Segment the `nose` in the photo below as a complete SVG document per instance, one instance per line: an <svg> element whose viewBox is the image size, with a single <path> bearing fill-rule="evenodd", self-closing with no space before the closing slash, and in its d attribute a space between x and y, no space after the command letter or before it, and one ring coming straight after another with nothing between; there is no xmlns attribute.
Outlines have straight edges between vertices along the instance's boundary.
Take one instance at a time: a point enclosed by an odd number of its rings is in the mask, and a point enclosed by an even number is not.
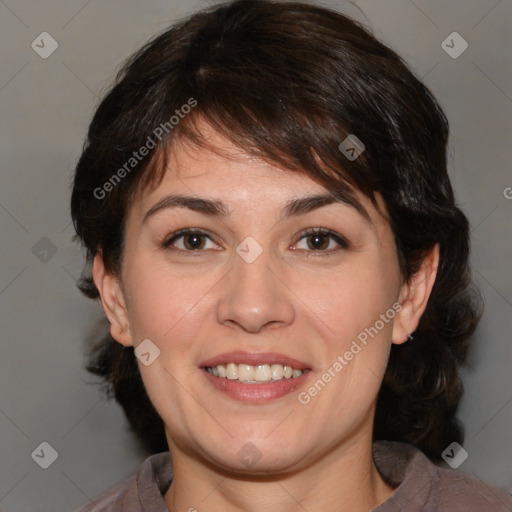
<svg viewBox="0 0 512 512"><path fill-rule="evenodd" d="M295 312L292 299L293 294L286 284L284 277L279 275L278 265L273 264L267 252L263 252L254 262L249 263L237 254L234 257L234 267L227 275L223 283L217 305L217 319L219 323L230 326L240 328L247 332L256 333L268 328L275 328L292 324L295 317Z"/></svg>

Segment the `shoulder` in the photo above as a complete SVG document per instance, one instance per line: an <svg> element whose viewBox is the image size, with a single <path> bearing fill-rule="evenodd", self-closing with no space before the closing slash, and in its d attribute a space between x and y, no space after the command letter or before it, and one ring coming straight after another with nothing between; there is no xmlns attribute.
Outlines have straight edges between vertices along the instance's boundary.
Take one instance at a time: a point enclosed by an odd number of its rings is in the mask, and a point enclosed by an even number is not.
<svg viewBox="0 0 512 512"><path fill-rule="evenodd" d="M444 510L457 511L459 510L467 512L473 511L478 512L482 511L497 512L512 512L512 495L503 490L496 487L473 476L455 471L441 468L437 468L440 484L439 498Z"/></svg>
<svg viewBox="0 0 512 512"><path fill-rule="evenodd" d="M512 496L506 492L465 473L436 466L420 451L414 447L404 443L380 441L374 444L374 460L379 471L385 480L395 487L395 491L388 500L375 509L375 512L391 512L396 510L444 512L512 512Z"/></svg>
<svg viewBox="0 0 512 512"><path fill-rule="evenodd" d="M163 497L172 480L172 469L168 451L148 457L140 467L136 474L124 482L113 488L78 511L79 512L140 512L148 510L155 512L167 512Z"/></svg>

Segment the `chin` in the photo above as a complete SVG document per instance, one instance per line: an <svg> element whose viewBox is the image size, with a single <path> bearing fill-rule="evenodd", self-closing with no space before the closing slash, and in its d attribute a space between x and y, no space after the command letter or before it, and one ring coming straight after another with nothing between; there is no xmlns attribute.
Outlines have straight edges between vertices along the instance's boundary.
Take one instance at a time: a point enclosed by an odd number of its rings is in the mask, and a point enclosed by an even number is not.
<svg viewBox="0 0 512 512"><path fill-rule="evenodd" d="M245 445L238 452L226 457L226 453L221 457L212 457L210 464L217 468L222 470L227 473L249 476L255 476L268 477L272 475L290 473L299 469L301 459L290 457L290 454L286 454L286 458L282 453L273 453Z"/></svg>
<svg viewBox="0 0 512 512"><path fill-rule="evenodd" d="M254 475L269 476L270 474L289 473L299 469L303 465L307 463L306 459L311 455L311 450L302 442L291 444L289 438L271 441L263 435L259 438L254 436L251 441L245 441L240 437L230 440L223 446L216 440L212 440L212 446L205 448L200 455L212 468L223 472L244 475ZM264 435L268 436L268 432Z"/></svg>

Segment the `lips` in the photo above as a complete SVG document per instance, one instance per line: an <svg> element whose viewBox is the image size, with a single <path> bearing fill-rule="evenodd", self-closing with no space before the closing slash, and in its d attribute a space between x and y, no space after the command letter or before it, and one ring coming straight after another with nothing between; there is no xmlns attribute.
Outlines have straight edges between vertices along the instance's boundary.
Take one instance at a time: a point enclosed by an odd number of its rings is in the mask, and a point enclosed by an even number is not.
<svg viewBox="0 0 512 512"><path fill-rule="evenodd" d="M274 353L252 353L240 351L224 353L202 362L200 366L206 378L215 390L220 391L236 400L254 403L262 403L282 397L296 390L308 376L310 369L307 364L290 357ZM269 375L267 371L270 367L274 372ZM223 370L229 368L230 371L225 374ZM245 369L242 373L238 374L239 369Z"/></svg>
<svg viewBox="0 0 512 512"><path fill-rule="evenodd" d="M305 370L310 369L307 364L290 357L281 354L273 353L252 353L241 351L233 351L235 352L224 353L200 363L200 368L213 367L220 365L226 365L230 363L239 364L245 364L255 366L267 364L279 364L284 366L288 366L294 369L301 370Z"/></svg>

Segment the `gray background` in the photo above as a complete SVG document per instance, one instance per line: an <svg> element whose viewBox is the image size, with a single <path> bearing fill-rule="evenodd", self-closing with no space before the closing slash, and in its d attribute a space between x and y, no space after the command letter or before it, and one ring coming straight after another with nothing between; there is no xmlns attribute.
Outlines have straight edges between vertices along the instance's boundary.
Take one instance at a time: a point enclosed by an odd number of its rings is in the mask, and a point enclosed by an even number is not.
<svg viewBox="0 0 512 512"><path fill-rule="evenodd" d="M103 398L93 378L83 370L84 342L94 322L101 317L100 307L80 295L74 284L83 267L83 253L71 240L73 234L68 208L72 171L81 150L88 122L120 63L149 38L179 18L208 3L195 0L66 0L0 0L0 120L1 124L0 221L1 246L0 289L1 352L0 365L0 509L5 512L32 511L72 511L134 472L144 456L129 432L120 408ZM466 392L460 415L467 428L466 448L470 458L459 468L512 492L511 375L512 236L510 219L512 207L511 142L512 109L511 42L512 0L361 0L355 3L362 9L377 35L403 56L431 88L447 112L451 125L450 169L458 201L472 222L474 278L485 296L486 312L475 338L469 366L464 373ZM45 440L58 452L58 459L46 470L39 467L30 455ZM30 45L45 30L58 42L58 48L47 60L40 57ZM454 60L440 45L455 30L470 44L464 53ZM325 6L337 7L363 20L363 16L354 6L326 0Z"/></svg>

